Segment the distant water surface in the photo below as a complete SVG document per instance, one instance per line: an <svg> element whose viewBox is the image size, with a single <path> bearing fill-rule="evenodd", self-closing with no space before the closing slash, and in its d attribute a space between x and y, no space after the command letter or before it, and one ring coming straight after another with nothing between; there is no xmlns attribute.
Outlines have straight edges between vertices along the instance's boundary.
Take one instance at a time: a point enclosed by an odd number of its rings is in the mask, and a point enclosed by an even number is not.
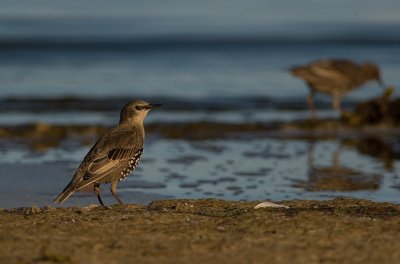
<svg viewBox="0 0 400 264"><path fill-rule="evenodd" d="M0 97L17 96L55 97L66 96L117 96L136 97L162 95L197 98L207 96L241 96L245 95L282 97L291 96L303 96L308 92L302 82L290 76L287 70L291 65L303 63L320 58L343 57L362 62L366 60L376 62L382 69L384 78L388 84L399 85L399 60L400 19L397 12L400 8L399 1L386 0L377 6L375 1L351 1L317 2L310 0L297 1L289 4L279 1L253 1L246 3L239 1L208 1L184 3L180 1L150 3L139 1L120 1L116 4L105 1L97 1L95 6L91 1L36 1L33 7L28 0L15 1L1 1L0 10ZM377 95L379 91L375 84L370 84L364 89L351 95L358 99Z"/></svg>

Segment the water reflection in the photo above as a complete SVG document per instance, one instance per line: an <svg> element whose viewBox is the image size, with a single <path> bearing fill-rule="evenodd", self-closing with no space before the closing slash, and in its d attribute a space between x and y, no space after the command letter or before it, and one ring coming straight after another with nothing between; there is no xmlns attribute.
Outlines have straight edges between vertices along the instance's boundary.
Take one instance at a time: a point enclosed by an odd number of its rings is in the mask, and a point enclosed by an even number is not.
<svg viewBox="0 0 400 264"><path fill-rule="evenodd" d="M306 189L308 191L348 191L371 190L375 190L379 189L381 183L382 175L365 172L361 170L341 165L340 159L342 148L340 145L332 152L331 163L329 166L325 166L317 165L315 161L315 143L311 142L309 146L307 154L308 176L308 180L306 181L296 180L292 186Z"/></svg>
<svg viewBox="0 0 400 264"><path fill-rule="evenodd" d="M388 139L372 137L365 137L367 138L348 139L342 140L342 145L347 146L354 147L359 153L373 157L383 162L385 169L389 171L394 171L394 161L400 159L400 142L399 138L392 138Z"/></svg>

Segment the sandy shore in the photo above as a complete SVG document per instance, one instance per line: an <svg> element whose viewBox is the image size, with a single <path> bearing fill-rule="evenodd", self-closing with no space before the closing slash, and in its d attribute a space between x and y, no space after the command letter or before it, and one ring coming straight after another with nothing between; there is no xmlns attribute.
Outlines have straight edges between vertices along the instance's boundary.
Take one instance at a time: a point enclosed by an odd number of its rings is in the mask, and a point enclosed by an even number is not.
<svg viewBox="0 0 400 264"><path fill-rule="evenodd" d="M126 205L116 206L106 209L95 206L66 208L44 207L21 208L0 211L0 263L7 263L208 263L396 263L400 258L400 205L385 203L375 203L363 200L347 199L341 198L329 201L287 201L281 203L291 207L289 209L277 208L253 209L258 202L236 202L216 200L174 200L156 201L147 206Z"/></svg>

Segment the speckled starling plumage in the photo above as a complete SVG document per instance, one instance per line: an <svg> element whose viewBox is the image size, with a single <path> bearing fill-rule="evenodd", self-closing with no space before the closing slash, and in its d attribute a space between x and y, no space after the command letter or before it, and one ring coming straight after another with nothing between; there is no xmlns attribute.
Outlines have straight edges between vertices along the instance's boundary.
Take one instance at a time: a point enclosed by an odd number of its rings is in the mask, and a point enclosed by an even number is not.
<svg viewBox="0 0 400 264"><path fill-rule="evenodd" d="M141 100L137 100L126 104L121 110L119 125L111 129L101 136L82 161L71 181L62 192L53 202L56 203L62 203L71 196L74 192L93 184L95 193L101 205L104 206L100 195L100 191L99 187L101 183L111 183L111 193L121 205L122 202L116 193L117 183L127 177L136 167L139 163L142 155L145 135L143 122L150 109L160 106L160 104L150 104Z"/></svg>

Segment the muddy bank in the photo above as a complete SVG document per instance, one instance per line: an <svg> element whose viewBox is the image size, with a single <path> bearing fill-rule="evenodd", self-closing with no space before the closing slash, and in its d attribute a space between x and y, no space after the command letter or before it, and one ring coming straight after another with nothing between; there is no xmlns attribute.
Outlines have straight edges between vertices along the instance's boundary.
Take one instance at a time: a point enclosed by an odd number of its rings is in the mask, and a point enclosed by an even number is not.
<svg viewBox="0 0 400 264"><path fill-rule="evenodd" d="M279 121L269 122L250 122L236 123L209 121L175 122L157 122L146 125L146 132L155 134L168 139L200 140L229 138L242 139L258 137L272 137L306 139L322 139L365 135L380 136L384 133L385 135L400 136L399 113L400 98L391 98L394 91L394 87L389 86L381 96L367 101L358 103L353 112L344 112L340 119L311 119L297 120L290 122ZM11 125L0 127L0 138L18 138L27 139L36 148L44 148L58 145L60 141L78 136L83 143L92 141L91 137L97 137L105 132L109 127L102 125L66 125L42 123L33 123L21 125ZM102 105L97 100L89 101L67 98L56 100L52 99L46 100L5 100L0 105L15 104L19 103L27 107L31 107L49 104L67 110L74 107L83 106L96 110L96 105ZM186 104L182 101L167 101L166 110L191 111L201 110L210 111L223 111L231 109L233 101L224 99L207 102L193 102ZM268 105L269 99L253 99L244 107L254 110L263 105ZM113 109L120 100L110 100L107 110ZM292 105L287 102L283 105ZM193 108L185 108L189 106Z"/></svg>
<svg viewBox="0 0 400 264"><path fill-rule="evenodd" d="M201 263L208 261L214 263L393 263L399 259L400 205L385 203L375 203L363 200L347 199L341 198L329 201L287 201L281 203L291 207L290 209L276 208L253 209L257 202L235 202L216 200L174 200L156 201L146 207L133 205L113 206L107 210L96 206L67 208L42 207L23 208L0 211L0 262L5 263L122 263L126 262L157 263Z"/></svg>
<svg viewBox="0 0 400 264"><path fill-rule="evenodd" d="M175 139L198 140L229 138L240 139L252 137L276 137L306 139L320 139L338 137L345 135L358 135L362 134L373 135L380 135L383 133L396 136L400 135L400 127L386 124L381 124L358 127L353 127L345 124L338 120L328 119L322 120L301 120L292 122L244 123L200 122L174 123L155 123L146 125L146 132L149 134L155 134L168 139ZM23 138L33 140L50 141L48 142L59 141L71 137L80 137L84 139L88 137L98 136L104 133L109 127L101 125L61 125L42 123L34 123L36 124L16 125L12 125L0 127L0 138Z"/></svg>

